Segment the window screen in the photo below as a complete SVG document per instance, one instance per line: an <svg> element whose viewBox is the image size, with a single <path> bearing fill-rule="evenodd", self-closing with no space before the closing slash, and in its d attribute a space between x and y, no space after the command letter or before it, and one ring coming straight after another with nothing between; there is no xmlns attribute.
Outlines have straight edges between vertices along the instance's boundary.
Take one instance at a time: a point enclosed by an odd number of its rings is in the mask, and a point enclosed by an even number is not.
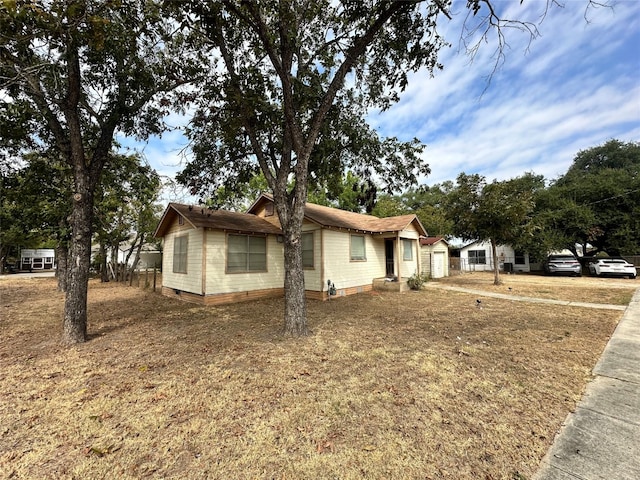
<svg viewBox="0 0 640 480"><path fill-rule="evenodd" d="M361 235L351 235L351 260L361 261L366 260L365 241L365 237Z"/></svg>
<svg viewBox="0 0 640 480"><path fill-rule="evenodd" d="M314 268L314 233L302 233L302 258L303 268Z"/></svg>
<svg viewBox="0 0 640 480"><path fill-rule="evenodd" d="M228 235L227 258L227 272L233 272L266 271L266 237L261 236L239 235Z"/></svg>
<svg viewBox="0 0 640 480"><path fill-rule="evenodd" d="M173 259L173 273L187 273L188 242L188 235L183 235L175 238L174 242Z"/></svg>
<svg viewBox="0 0 640 480"><path fill-rule="evenodd" d="M412 261L413 259L413 244L412 240L407 239L403 239L402 241L403 247L403 260L406 261Z"/></svg>

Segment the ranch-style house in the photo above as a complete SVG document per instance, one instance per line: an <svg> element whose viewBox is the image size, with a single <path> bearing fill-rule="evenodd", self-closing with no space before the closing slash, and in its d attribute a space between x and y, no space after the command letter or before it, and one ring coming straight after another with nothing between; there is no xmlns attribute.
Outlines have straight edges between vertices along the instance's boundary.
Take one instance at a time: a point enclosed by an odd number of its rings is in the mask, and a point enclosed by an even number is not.
<svg viewBox="0 0 640 480"><path fill-rule="evenodd" d="M171 203L167 206L154 235L164 240L162 294L189 301L206 304L218 304L267 297L284 295L284 264L282 234L272 198L263 193L245 213L209 209L205 207ZM342 296L372 290L375 282L383 286L393 279L398 286L406 285L406 278L421 271L419 239L427 234L415 214L383 218L307 203L301 240L307 298L326 300L332 295Z"/></svg>

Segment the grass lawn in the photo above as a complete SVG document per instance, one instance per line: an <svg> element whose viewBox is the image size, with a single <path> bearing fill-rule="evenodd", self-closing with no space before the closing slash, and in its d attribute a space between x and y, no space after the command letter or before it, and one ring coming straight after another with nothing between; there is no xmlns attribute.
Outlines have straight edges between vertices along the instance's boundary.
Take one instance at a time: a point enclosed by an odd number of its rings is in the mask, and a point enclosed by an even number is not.
<svg viewBox="0 0 640 480"><path fill-rule="evenodd" d="M91 281L89 296L89 342L69 349L58 345L63 299L52 279L0 279L0 478L39 479L165 478L170 479L527 479L534 473L568 412L574 408L609 337L622 312L490 299L476 309L476 296L433 288L402 294L367 294L308 304L311 337L291 340L281 337L282 300L267 300L229 306L199 307L133 287ZM611 288L595 282L588 294L603 298ZM473 287L492 290L490 274ZM517 288L559 291L548 284ZM631 294L634 282L618 290Z"/></svg>

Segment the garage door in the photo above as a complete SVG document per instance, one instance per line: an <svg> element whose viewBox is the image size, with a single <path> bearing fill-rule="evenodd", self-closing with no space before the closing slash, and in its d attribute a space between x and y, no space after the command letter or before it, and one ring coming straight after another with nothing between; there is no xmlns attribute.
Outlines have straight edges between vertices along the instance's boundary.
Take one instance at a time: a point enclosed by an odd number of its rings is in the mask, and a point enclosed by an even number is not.
<svg viewBox="0 0 640 480"><path fill-rule="evenodd" d="M445 273L445 252L434 252L433 257L433 266L431 274L432 274L432 278L440 278L444 277Z"/></svg>

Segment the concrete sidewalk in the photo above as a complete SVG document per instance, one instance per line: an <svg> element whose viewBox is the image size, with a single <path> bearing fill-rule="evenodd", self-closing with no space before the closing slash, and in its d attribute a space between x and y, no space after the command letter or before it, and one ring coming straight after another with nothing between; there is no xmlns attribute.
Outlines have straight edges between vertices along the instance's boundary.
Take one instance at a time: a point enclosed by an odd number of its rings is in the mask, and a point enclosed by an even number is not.
<svg viewBox="0 0 640 480"><path fill-rule="evenodd" d="M588 384L584 395L573 413L568 415L552 446L532 480L633 480L640 479L640 289L637 290L593 371L595 379Z"/></svg>

